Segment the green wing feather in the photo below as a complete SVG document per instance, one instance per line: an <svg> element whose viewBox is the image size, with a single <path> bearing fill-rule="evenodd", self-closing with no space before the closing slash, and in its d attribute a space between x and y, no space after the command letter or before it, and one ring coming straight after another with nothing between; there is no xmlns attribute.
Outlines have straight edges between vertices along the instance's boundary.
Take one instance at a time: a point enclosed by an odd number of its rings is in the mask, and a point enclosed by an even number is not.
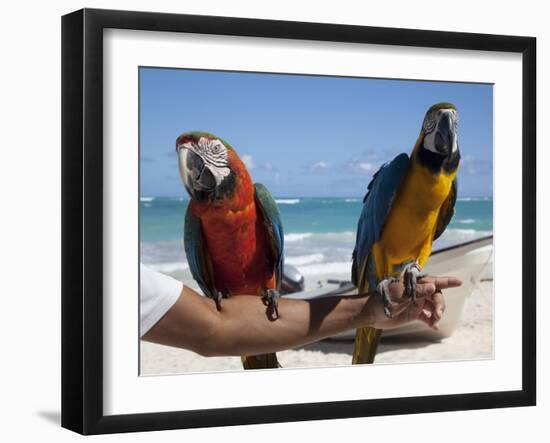
<svg viewBox="0 0 550 443"><path fill-rule="evenodd" d="M263 184L257 183L254 185L256 202L262 214L264 223L268 237L276 279L277 289L281 283L284 261L284 237L281 217L278 208L277 204L268 190Z"/></svg>

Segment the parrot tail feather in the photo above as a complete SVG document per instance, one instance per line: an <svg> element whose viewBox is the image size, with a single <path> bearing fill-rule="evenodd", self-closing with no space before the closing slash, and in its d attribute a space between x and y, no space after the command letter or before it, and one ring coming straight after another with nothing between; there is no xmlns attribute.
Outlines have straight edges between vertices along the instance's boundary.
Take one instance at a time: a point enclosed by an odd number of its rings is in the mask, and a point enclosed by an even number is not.
<svg viewBox="0 0 550 443"><path fill-rule="evenodd" d="M378 344L382 334L382 330L369 327L357 328L355 340L355 346L352 360L352 364L370 364L374 362Z"/></svg>
<svg viewBox="0 0 550 443"><path fill-rule="evenodd" d="M274 352L269 354L250 356L242 356L241 359L243 366L245 370L252 369L259 369L280 368L282 367L278 361L277 356Z"/></svg>

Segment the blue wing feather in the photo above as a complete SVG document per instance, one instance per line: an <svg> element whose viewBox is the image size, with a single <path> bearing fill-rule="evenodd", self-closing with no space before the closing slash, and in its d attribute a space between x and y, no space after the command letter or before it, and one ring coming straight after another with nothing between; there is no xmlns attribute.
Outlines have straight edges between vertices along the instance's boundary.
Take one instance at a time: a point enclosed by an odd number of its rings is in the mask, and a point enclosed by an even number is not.
<svg viewBox="0 0 550 443"><path fill-rule="evenodd" d="M444 202L439 212L437 221L436 230L434 234L433 240L435 240L441 236L449 224L455 213L455 204L456 204L458 188L457 180L456 177L452 184L451 189L447 198Z"/></svg>
<svg viewBox="0 0 550 443"><path fill-rule="evenodd" d="M206 250L203 237L200 219L194 216L188 206L186 211L184 232L184 247L191 274L205 295L211 298L215 298L215 292L214 281L207 251Z"/></svg>
<svg viewBox="0 0 550 443"><path fill-rule="evenodd" d="M361 269L365 269L365 262L369 257L373 246L380 238L386 218L391 208L392 203L399 186L409 167L410 161L409 156L404 153L394 158L392 161L385 164L376 172L368 186L368 191L363 201L364 203L358 224L356 242L353 253L352 276L353 283L358 286L361 279L359 274Z"/></svg>
<svg viewBox="0 0 550 443"><path fill-rule="evenodd" d="M281 284L284 262L284 237L282 221L277 205L271 194L265 186L259 182L254 185L256 202L262 214L268 235L269 243L271 251L276 278L277 290Z"/></svg>

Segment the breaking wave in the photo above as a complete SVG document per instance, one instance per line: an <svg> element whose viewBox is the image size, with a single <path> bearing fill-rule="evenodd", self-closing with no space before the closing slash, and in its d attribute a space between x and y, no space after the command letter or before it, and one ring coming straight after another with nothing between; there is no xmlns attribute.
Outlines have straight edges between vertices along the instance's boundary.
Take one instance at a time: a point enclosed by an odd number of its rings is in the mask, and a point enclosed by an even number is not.
<svg viewBox="0 0 550 443"><path fill-rule="evenodd" d="M169 263L156 263L146 264L144 265L150 268L163 273L173 273L177 271L181 271L185 270L189 268L188 264L184 262L173 262Z"/></svg>
<svg viewBox="0 0 550 443"><path fill-rule="evenodd" d="M300 203L300 199L275 199L276 203L279 204L286 204L291 205Z"/></svg>
<svg viewBox="0 0 550 443"><path fill-rule="evenodd" d="M314 254L295 256L286 257L284 262L296 266L308 265L309 264L323 262L324 258L324 254L320 253L314 253Z"/></svg>
<svg viewBox="0 0 550 443"><path fill-rule="evenodd" d="M288 243L297 242L303 240L312 236L314 234L310 232L305 232L307 233L293 233L287 234L284 236L285 242L290 242Z"/></svg>

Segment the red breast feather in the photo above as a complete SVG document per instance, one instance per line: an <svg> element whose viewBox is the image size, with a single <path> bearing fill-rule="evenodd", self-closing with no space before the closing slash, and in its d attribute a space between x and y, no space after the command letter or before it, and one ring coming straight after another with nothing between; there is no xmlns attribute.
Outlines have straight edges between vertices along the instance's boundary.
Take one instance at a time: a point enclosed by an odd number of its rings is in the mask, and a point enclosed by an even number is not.
<svg viewBox="0 0 550 443"><path fill-rule="evenodd" d="M275 287L275 279L273 265L270 261L270 257L266 231L261 214L257 208L254 196L254 188L249 174L241 160L233 150L229 150L229 165L236 175L235 193L221 201L200 203L196 201L191 201L190 206L194 215L200 218L207 249L211 260L215 279L216 290L232 295L243 294L249 294L260 295L264 289Z"/></svg>

